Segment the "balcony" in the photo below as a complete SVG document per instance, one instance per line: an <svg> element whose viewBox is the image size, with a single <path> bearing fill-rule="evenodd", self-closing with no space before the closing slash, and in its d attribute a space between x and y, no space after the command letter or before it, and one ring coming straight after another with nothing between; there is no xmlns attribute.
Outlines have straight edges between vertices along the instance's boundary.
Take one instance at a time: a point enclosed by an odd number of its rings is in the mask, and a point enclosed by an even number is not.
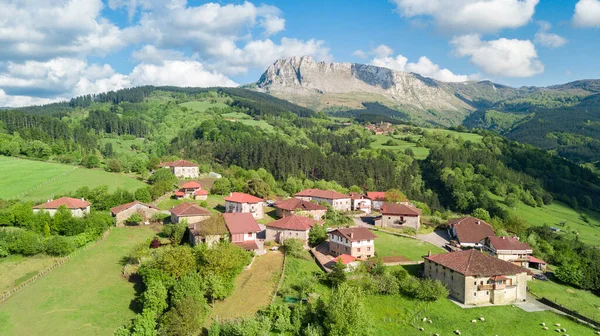
<svg viewBox="0 0 600 336"><path fill-rule="evenodd" d="M477 288L479 291L486 290L499 290L507 288L505 284L487 284L485 285L478 285Z"/></svg>

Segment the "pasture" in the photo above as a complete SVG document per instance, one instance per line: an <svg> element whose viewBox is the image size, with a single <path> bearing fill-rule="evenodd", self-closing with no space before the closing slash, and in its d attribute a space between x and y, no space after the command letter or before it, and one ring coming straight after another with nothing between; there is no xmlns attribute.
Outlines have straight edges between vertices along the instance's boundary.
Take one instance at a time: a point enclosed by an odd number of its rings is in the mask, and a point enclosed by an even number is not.
<svg viewBox="0 0 600 336"><path fill-rule="evenodd" d="M371 144L371 148L376 149L384 149L398 151L404 151L407 149L411 149L414 154L416 159L420 160L424 160L429 154L429 149L424 147L419 147L414 143L403 140L398 139L389 135L372 135L371 138L373 141ZM395 145L390 146L384 144L389 141L391 140Z"/></svg>
<svg viewBox="0 0 600 336"><path fill-rule="evenodd" d="M41 255L39 255L28 257L24 257L20 255L11 255L5 258L0 258L0 274L3 274L0 278L0 294L4 293L17 286L53 265L55 261L62 259L60 258Z"/></svg>
<svg viewBox="0 0 600 336"><path fill-rule="evenodd" d="M588 291L576 289L572 287L560 284L553 281L543 281L535 280L529 282L528 286L531 292L540 297L544 297L550 300L562 305L567 308L576 311L581 314L600 322L600 297Z"/></svg>
<svg viewBox="0 0 600 336"><path fill-rule="evenodd" d="M446 252L446 251L434 245L414 239L398 236L379 231L373 231L373 233L379 237L375 241L375 249L377 256L383 257L386 256L404 256L412 260L418 261L423 259L422 256L426 255L430 251L434 254L438 254Z"/></svg>

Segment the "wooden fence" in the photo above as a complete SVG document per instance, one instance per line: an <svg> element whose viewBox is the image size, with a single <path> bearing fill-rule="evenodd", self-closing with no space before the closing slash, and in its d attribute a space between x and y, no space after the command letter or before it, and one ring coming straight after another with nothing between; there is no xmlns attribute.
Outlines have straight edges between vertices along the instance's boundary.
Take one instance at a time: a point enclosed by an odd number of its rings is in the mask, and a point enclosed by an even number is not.
<svg viewBox="0 0 600 336"><path fill-rule="evenodd" d="M569 309L563 306L544 297L541 298L537 300L544 304L562 312L568 315L585 322L597 328L600 328L600 322L594 320L578 313L578 312Z"/></svg>

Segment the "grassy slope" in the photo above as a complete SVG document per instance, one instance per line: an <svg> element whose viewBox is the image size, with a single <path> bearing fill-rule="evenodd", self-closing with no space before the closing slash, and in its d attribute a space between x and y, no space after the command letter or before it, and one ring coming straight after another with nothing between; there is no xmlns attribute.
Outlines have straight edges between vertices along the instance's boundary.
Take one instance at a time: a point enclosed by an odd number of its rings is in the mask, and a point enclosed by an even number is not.
<svg viewBox="0 0 600 336"><path fill-rule="evenodd" d="M597 321L600 320L600 298L592 293L587 291L577 289L551 281L541 281L536 280L528 282L528 286L532 292L541 297L545 297L579 313Z"/></svg>
<svg viewBox="0 0 600 336"><path fill-rule="evenodd" d="M403 151L408 148L412 150L415 155L415 158L421 160L425 159L429 154L429 149L424 147L417 147L416 144L402 140L400 140L388 135L373 135L370 137L374 140L371 144L371 148L377 149L399 150ZM392 140L399 145L394 146L390 146L382 145L389 140Z"/></svg>
<svg viewBox="0 0 600 336"><path fill-rule="evenodd" d="M0 294L10 290L14 287L40 273L41 271L46 269L53 265L54 261L62 259L43 255L39 255L30 257L25 257L18 255L11 255L6 258L0 258L0 274L3 274L0 278Z"/></svg>
<svg viewBox="0 0 600 336"><path fill-rule="evenodd" d="M0 305L0 335L112 335L113 331L133 317L134 313L129 307L136 293L133 285L120 276L122 268L119 261L131 248L135 244L151 237L156 233L149 227L124 227L122 228L113 228L107 239L73 257L70 261L33 283L23 290Z"/></svg>
<svg viewBox="0 0 600 336"><path fill-rule="evenodd" d="M414 239L396 236L382 232L374 232L378 237L375 241L375 249L378 256L404 256L412 260L422 260L422 256L427 255L428 251L430 251L434 254L444 253L444 250L431 244Z"/></svg>
<svg viewBox="0 0 600 336"><path fill-rule="evenodd" d="M91 170L80 167L61 164L27 160L0 156L0 191L0 198L14 198L19 197L25 200L42 200L73 191L83 186L93 187L108 185L112 191L118 187L133 190L145 186L144 183L122 174L109 173L101 170Z"/></svg>

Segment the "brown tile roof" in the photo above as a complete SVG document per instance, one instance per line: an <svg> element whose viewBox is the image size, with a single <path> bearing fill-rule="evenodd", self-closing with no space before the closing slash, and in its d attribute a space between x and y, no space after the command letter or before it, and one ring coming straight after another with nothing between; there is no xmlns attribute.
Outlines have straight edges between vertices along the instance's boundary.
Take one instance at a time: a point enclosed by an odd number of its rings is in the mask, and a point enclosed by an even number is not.
<svg viewBox="0 0 600 336"><path fill-rule="evenodd" d="M291 198L286 200L277 202L275 203L275 207L278 208L291 211L298 210L308 211L317 210L327 210L327 207L314 203L306 201L296 198Z"/></svg>
<svg viewBox="0 0 600 336"><path fill-rule="evenodd" d="M121 205L111 208L111 212L114 216L115 215L132 207L138 204L148 208L159 210L160 209L155 206L150 204L143 203L136 200L132 202Z"/></svg>
<svg viewBox="0 0 600 336"><path fill-rule="evenodd" d="M291 216L284 217L280 219L267 224L265 226L275 228L286 230L304 231L308 230L318 222L313 219L301 216L293 215Z"/></svg>
<svg viewBox="0 0 600 336"><path fill-rule="evenodd" d="M196 216L201 216L205 215L206 216L210 215L210 211L201 207L194 203L187 202L178 205L174 207L170 210L171 213L179 217Z"/></svg>
<svg viewBox="0 0 600 336"><path fill-rule="evenodd" d="M184 183L181 187L184 189L194 189L201 188L201 186L198 182L194 181Z"/></svg>
<svg viewBox="0 0 600 336"><path fill-rule="evenodd" d="M487 238L496 250L532 250L532 248L527 244L520 241L515 237L505 237L489 236Z"/></svg>
<svg viewBox="0 0 600 336"><path fill-rule="evenodd" d="M526 272L526 270L509 262L496 258L476 250L471 249L463 251L440 254L424 257L426 259L464 275L469 276L483 276L506 275L513 275Z"/></svg>
<svg viewBox="0 0 600 336"><path fill-rule="evenodd" d="M159 167L198 167L198 165L186 160L175 160L177 161L169 162L164 162L160 164L159 163Z"/></svg>
<svg viewBox="0 0 600 336"><path fill-rule="evenodd" d="M338 234L350 241L372 240L378 238L375 234L372 233L369 229L361 227L355 227L353 228L343 228L337 229L329 233Z"/></svg>
<svg viewBox="0 0 600 336"><path fill-rule="evenodd" d="M487 223L482 220L472 217L465 217L463 218L453 219L448 222L449 225L456 228L457 238L460 243L477 243L489 236L494 236L495 234L493 229L491 225Z"/></svg>
<svg viewBox="0 0 600 336"><path fill-rule="evenodd" d="M260 232L261 230L257 222L251 213L224 213L223 217L228 230L231 234L235 234L253 232Z"/></svg>
<svg viewBox="0 0 600 336"><path fill-rule="evenodd" d="M411 216L419 216L422 212L422 210L408 205L401 204L387 203L382 204L382 214L387 215Z"/></svg>
<svg viewBox="0 0 600 336"><path fill-rule="evenodd" d="M208 191L200 188L195 191L195 195L208 195L209 193Z"/></svg>
<svg viewBox="0 0 600 336"><path fill-rule="evenodd" d="M236 192L234 192L224 199L226 201L237 203L257 203L265 201L261 198L255 197L255 196L244 193Z"/></svg>
<svg viewBox="0 0 600 336"><path fill-rule="evenodd" d="M304 197L314 197L326 199L348 199L351 197L350 196L331 190L310 189L306 189L302 191L295 194L295 196Z"/></svg>
<svg viewBox="0 0 600 336"><path fill-rule="evenodd" d="M367 198L372 200L373 201L384 201L385 199L385 192L367 192Z"/></svg>
<svg viewBox="0 0 600 336"><path fill-rule="evenodd" d="M82 199L67 197L61 197L61 198L54 200L49 201L46 203L34 206L33 208L36 209L44 208L45 209L57 209L63 205L68 209L82 209L86 208L91 205L91 203Z"/></svg>
<svg viewBox="0 0 600 336"><path fill-rule="evenodd" d="M361 193L354 192L350 192L348 195L350 196L350 198L355 200L356 199L361 199L363 198L363 194Z"/></svg>
<svg viewBox="0 0 600 336"><path fill-rule="evenodd" d="M242 242L237 242L233 243L248 251L254 250L258 250L259 248L256 242L257 241L246 241Z"/></svg>

